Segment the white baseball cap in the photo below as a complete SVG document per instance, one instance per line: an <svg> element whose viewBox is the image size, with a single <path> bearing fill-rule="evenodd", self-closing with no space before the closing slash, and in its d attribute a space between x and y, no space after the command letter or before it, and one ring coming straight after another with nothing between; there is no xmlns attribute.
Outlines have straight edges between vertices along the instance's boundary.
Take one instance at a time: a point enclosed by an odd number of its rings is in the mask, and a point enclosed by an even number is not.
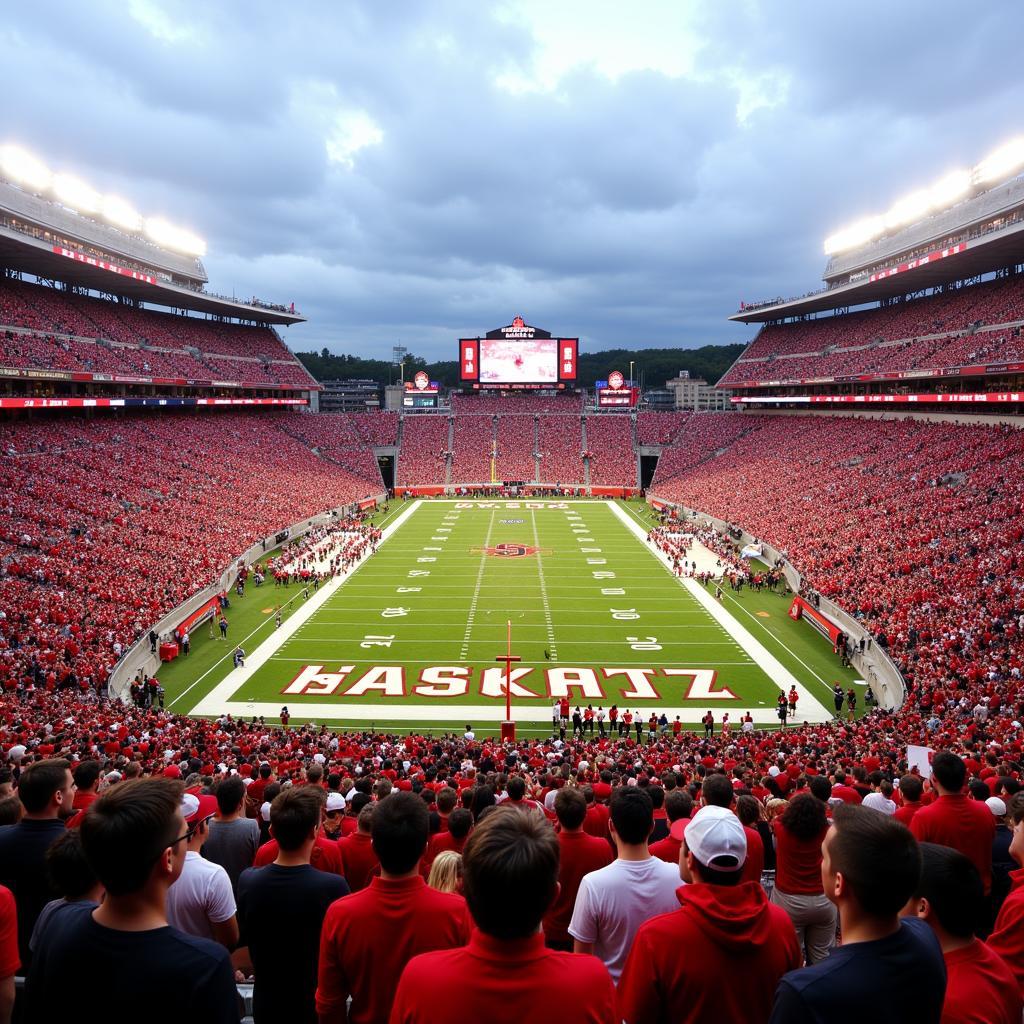
<svg viewBox="0 0 1024 1024"><path fill-rule="evenodd" d="M706 805L698 811L685 827L684 836L688 850L701 865L716 871L733 871L743 867L747 854L747 841L743 826L734 813L726 808ZM723 857L731 858L735 863L725 865L714 862Z"/></svg>
<svg viewBox="0 0 1024 1024"><path fill-rule="evenodd" d="M1007 813L1007 808L1004 800L996 796L992 796L985 801L986 805L994 816L999 817L1005 817Z"/></svg>
<svg viewBox="0 0 1024 1024"><path fill-rule="evenodd" d="M326 804L326 809L328 812L344 810L346 806L346 800L339 792L332 792L327 795Z"/></svg>

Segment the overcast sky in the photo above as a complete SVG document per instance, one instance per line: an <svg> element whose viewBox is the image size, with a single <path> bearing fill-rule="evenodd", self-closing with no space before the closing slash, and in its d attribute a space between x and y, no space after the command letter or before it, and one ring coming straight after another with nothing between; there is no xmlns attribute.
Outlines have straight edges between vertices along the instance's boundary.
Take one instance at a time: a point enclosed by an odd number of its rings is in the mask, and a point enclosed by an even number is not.
<svg viewBox="0 0 1024 1024"><path fill-rule="evenodd" d="M973 6L936 0L838 5L816 2L521 0L517 2L211 3L135 0L44 3L7 6L0 29L5 124L0 141L19 142L56 169L75 172L100 191L122 194L147 215L159 213L205 237L211 290L295 303L311 320L285 335L291 346L386 356L397 341L427 358L456 358L456 337L481 333L522 314L530 324L582 338L585 350L748 341L753 331L724 319L741 301L801 293L821 283L824 236L961 166L969 166L1024 126L1024 83L1019 56L1024 6L1012 2Z"/></svg>

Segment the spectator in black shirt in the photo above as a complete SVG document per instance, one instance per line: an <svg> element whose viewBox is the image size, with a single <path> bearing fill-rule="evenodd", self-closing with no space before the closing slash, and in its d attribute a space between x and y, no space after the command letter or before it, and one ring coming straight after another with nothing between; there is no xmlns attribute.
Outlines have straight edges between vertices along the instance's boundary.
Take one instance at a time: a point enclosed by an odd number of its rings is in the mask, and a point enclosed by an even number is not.
<svg viewBox="0 0 1024 1024"><path fill-rule="evenodd" d="M916 918L900 920L899 914L918 887L922 862L919 847L909 829L892 817L871 808L841 803L834 808L832 825L823 841L821 874L825 895L838 906L843 943L820 963L785 974L777 990L770 1024L809 1024L823 1020L833 1024L902 1024L911 1020L923 1024L939 1024L946 985L946 971L941 949L930 927Z"/></svg>
<svg viewBox="0 0 1024 1024"><path fill-rule="evenodd" d="M45 866L45 856L49 847L66 832L63 818L71 813L75 789L69 761L62 759L51 759L33 763L22 772L17 791L24 809L23 818L16 824L0 828L0 885L6 886L14 895L17 907L19 956L24 970L32 963L29 941L39 915L45 905L60 894L52 890Z"/></svg>
<svg viewBox="0 0 1024 1024"><path fill-rule="evenodd" d="M315 1001L321 926L328 908L335 900L350 893L345 879L312 867L309 861L321 824L327 794L320 787L304 786L282 790L270 806L271 833L279 845L278 858L269 866L244 870L238 882L237 905L241 947L247 947L255 978L253 1013L256 1024L275 1024L280 1021L317 1024Z"/></svg>
<svg viewBox="0 0 1024 1024"><path fill-rule="evenodd" d="M167 891L182 871L188 831L180 810L182 783L161 777L121 782L93 803L82 819L80 834L85 856L107 893L101 905L90 913L50 918L27 979L27 1021L45 1024L68 1019L80 1024L106 1024L143 1018L150 1024L238 1024L238 997L228 952L215 942L186 935L167 925L165 903Z"/></svg>

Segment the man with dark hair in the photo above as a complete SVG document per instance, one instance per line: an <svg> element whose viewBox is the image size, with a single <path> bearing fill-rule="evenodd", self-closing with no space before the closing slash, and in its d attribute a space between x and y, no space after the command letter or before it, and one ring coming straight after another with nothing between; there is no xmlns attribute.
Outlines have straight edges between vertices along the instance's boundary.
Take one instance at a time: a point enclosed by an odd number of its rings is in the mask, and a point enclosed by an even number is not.
<svg viewBox="0 0 1024 1024"><path fill-rule="evenodd" d="M899 787L902 803L897 809L894 816L898 821L910 827L914 816L923 806L921 800L923 793L923 782L919 776L912 774L906 774L899 781Z"/></svg>
<svg viewBox="0 0 1024 1024"><path fill-rule="evenodd" d="M560 855L558 878L560 889L544 919L543 925L547 944L550 948L573 952L573 939L568 930L580 884L584 876L612 863L612 852L608 841L587 834L583 828L587 805L583 795L579 789L559 789L554 799L554 809L560 828L558 839Z"/></svg>
<svg viewBox="0 0 1024 1024"><path fill-rule="evenodd" d="M46 932L52 921L58 921L65 917L90 912L98 906L103 897L103 888L85 857L78 829L69 829L48 848L46 855L47 873L52 887L59 897L47 903L40 914L29 942L30 950L34 953L46 940Z"/></svg>
<svg viewBox="0 0 1024 1024"><path fill-rule="evenodd" d="M21 774L17 790L23 809L22 819L16 824L0 829L0 883L11 891L16 901L19 955L23 969L27 969L32 961L29 941L37 919L45 904L57 895L51 888L45 866L45 856L49 847L66 832L63 819L70 815L74 797L75 788L69 762L62 759L49 759L29 765Z"/></svg>
<svg viewBox="0 0 1024 1024"><path fill-rule="evenodd" d="M935 802L919 810L913 817L910 827L918 841L935 843L953 848L966 855L978 870L983 882L985 897L991 892L992 858L992 845L995 833L995 823L992 813L984 803L969 799L963 792L966 776L966 766L958 756L948 751L938 751L932 761L932 785L940 796Z"/></svg>
<svg viewBox="0 0 1024 1024"><path fill-rule="evenodd" d="M181 783L161 777L117 783L95 802L83 817L80 833L84 855L107 892L102 903L92 912L52 920L37 951L26 984L26 1020L43 1024L72 1018L81 1024L98 1024L135 1019L142 1011L151 1021L238 1022L238 998L228 952L216 943L184 934L168 925L164 909L168 890L180 875L188 833L180 808ZM97 979L109 977L112 965L116 965L116 980L97 994Z"/></svg>
<svg viewBox="0 0 1024 1024"><path fill-rule="evenodd" d="M316 1004L321 1024L367 1024L388 1021L396 982L406 964L417 954L463 945L469 939L470 923L464 897L428 888L419 869L428 838L429 814L423 800L413 794L398 792L377 805L372 818L371 839L380 863L380 877L373 877L366 888L331 905L322 928ZM462 829L460 814L470 817L465 808L451 812L450 827ZM353 1001L346 1017L346 1002L350 996Z"/></svg>
<svg viewBox="0 0 1024 1024"><path fill-rule="evenodd" d="M95 760L87 760L79 763L73 770L73 777L76 789L71 809L76 812L84 812L98 797L98 787L100 775L100 763ZM80 819L77 815L68 822L68 827L77 827L80 823Z"/></svg>
<svg viewBox="0 0 1024 1024"><path fill-rule="evenodd" d="M693 799L686 790L675 788L666 794L665 807L669 825L669 835L664 839L649 845L650 852L654 856L668 863L675 865L679 865L683 836L683 830L693 811Z"/></svg>
<svg viewBox="0 0 1024 1024"><path fill-rule="evenodd" d="M352 893L359 892L368 885L379 860L372 843L371 833L373 817L381 803L367 803L358 814L356 831L339 841L337 845L342 859L343 873Z"/></svg>
<svg viewBox="0 0 1024 1024"><path fill-rule="evenodd" d="M968 858L950 848L922 842L922 873L914 894L903 910L903 915L921 918L929 924L941 946L946 967L947 983L942 1016L943 1024L968 1024L972 1021L983 1021L987 1024L1020 1024L1024 1006L1013 973L1001 957L976 938L975 930L982 923L983 893L980 876Z"/></svg>
<svg viewBox="0 0 1024 1024"><path fill-rule="evenodd" d="M783 974L802 965L802 954L793 924L784 910L768 902L761 884L744 880L743 866L747 850L747 833L732 810L707 804L686 824L680 868L682 877L691 884L678 888L679 908L645 922L639 928L618 987L620 1015L627 1024L645 1024L663 1021L715 1024L720 1021L754 1022L768 1019L775 991Z"/></svg>
<svg viewBox="0 0 1024 1024"><path fill-rule="evenodd" d="M702 788L702 793L705 806L719 807L729 810L735 814L736 806L735 790L729 778L720 774L712 774L705 779ZM760 834L754 829L744 827L747 843L743 869L743 880L760 883L764 865L764 845Z"/></svg>
<svg viewBox="0 0 1024 1024"><path fill-rule="evenodd" d="M918 919L900 919L899 914L919 884L922 858L915 839L904 825L869 808L840 804L834 808L833 821L822 845L822 881L825 894L838 908L843 943L817 964L786 974L777 990L771 1023L782 1024L827 1021L831 1024L861 1024L868 1019L874 1024L939 1023L946 983L941 949L930 928Z"/></svg>
<svg viewBox="0 0 1024 1024"><path fill-rule="evenodd" d="M650 855L648 839L653 827L653 807L647 794L638 787L624 786L614 791L611 802L610 832L617 851L617 859L607 866L583 876L568 931L573 938L576 953L595 953L606 966L616 983L637 930L646 919L678 907L676 891L680 884L679 868Z"/></svg>
<svg viewBox="0 0 1024 1024"><path fill-rule="evenodd" d="M596 958L546 950L540 924L557 893L559 848L553 829L542 814L498 805L475 827L464 854L464 891L476 928L465 948L427 953L409 961L399 983L390 1020L391 1024L450 1024L456 999L458 1018L471 1021L538 1019L538 1012L563 1024L616 1024L615 990L607 971Z"/></svg>
<svg viewBox="0 0 1024 1024"><path fill-rule="evenodd" d="M472 828L473 822L472 814L464 808L454 808L448 817L446 830L438 832L430 837L427 848L421 863L421 874L428 878L430 867L434 860L442 852L451 851L461 854Z"/></svg>
<svg viewBox="0 0 1024 1024"><path fill-rule="evenodd" d="M252 865L259 845L260 833L258 822L245 816L246 787L239 775L229 775L217 784L215 792L217 807L216 816L209 822L209 834L202 848L202 856L224 868L236 893L240 874Z"/></svg>
<svg viewBox="0 0 1024 1024"><path fill-rule="evenodd" d="M1016 795L1011 801L1010 811L1014 825L1009 854L1013 861L1021 867L1017 870L1011 871L1009 876L1011 887L998 913L993 930L987 941L988 947L1003 959L1014 975L1020 994L1024 999L1024 800Z"/></svg>
<svg viewBox="0 0 1024 1024"><path fill-rule="evenodd" d="M320 826L325 794L319 787L303 786L283 790L271 804L271 830L278 843L279 853L273 864L243 871L238 884L238 916L241 947L247 947L255 979L253 1006L255 1024L270 1024L283 1020L317 1024L315 1000L320 931L327 909L338 898L348 894L349 888L344 879L313 868L309 861Z"/></svg>

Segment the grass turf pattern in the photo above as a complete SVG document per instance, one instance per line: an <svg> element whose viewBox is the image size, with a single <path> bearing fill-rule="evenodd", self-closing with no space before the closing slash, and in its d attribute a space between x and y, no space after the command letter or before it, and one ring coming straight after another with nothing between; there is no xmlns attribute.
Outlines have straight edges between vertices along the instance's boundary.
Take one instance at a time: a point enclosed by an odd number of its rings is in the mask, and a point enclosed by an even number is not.
<svg viewBox="0 0 1024 1024"><path fill-rule="evenodd" d="M273 714L287 703L295 721L316 720L405 729L459 727L476 718L477 729L504 717L503 669L493 660L505 651L506 621L512 623L513 651L523 659L516 667L514 713L525 733L548 733L553 696L567 691L571 704L626 708L645 719L666 710L692 726L709 707L718 721L727 710L735 729L747 709L764 725L772 723L779 686L603 502L497 502L426 501L259 667L232 689L225 708L237 714ZM829 685L837 679L847 686L855 674L841 669L829 646L805 625L789 621L781 595L725 590L724 607L821 703L831 708ZM189 661L172 665L161 675L174 710L191 709L231 669L227 645L199 636ZM273 603L300 596L266 587L249 592L234 615L230 650L254 621L257 631L246 645L247 652L275 631L262 612ZM643 505L630 505L630 513L647 525Z"/></svg>

